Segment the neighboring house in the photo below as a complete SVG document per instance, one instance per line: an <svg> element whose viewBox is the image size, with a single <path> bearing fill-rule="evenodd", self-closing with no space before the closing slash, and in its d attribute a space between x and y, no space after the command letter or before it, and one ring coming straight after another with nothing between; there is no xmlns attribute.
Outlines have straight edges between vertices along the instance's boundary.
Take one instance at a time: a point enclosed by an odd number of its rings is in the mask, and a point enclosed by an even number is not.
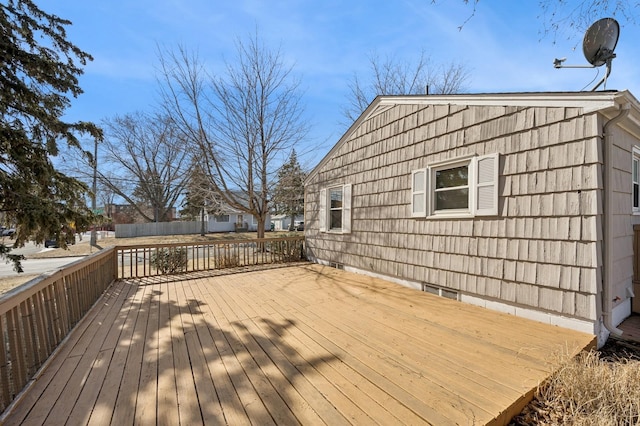
<svg viewBox="0 0 640 426"><path fill-rule="evenodd" d="M274 231L286 231L290 229L291 221L291 215L275 215L271 217L271 221L274 226ZM304 216L302 215L295 216L294 226L297 227L304 221Z"/></svg>
<svg viewBox="0 0 640 426"><path fill-rule="evenodd" d="M634 293L640 297L640 287L633 284L633 225L640 224L640 104L628 91L566 93L532 93L377 97L308 177L305 183L305 233L308 258L320 263L387 278L414 288L513 314L595 334L601 344L631 312ZM632 309L639 311L637 298Z"/></svg>
<svg viewBox="0 0 640 426"><path fill-rule="evenodd" d="M243 232L250 231L255 232L258 228L258 223L255 217L246 213L240 212L228 206L220 209L218 214L205 214L205 222L207 222L208 228L207 227L208 232ZM267 215L265 226L265 230L269 232L271 225L271 219L269 215Z"/></svg>

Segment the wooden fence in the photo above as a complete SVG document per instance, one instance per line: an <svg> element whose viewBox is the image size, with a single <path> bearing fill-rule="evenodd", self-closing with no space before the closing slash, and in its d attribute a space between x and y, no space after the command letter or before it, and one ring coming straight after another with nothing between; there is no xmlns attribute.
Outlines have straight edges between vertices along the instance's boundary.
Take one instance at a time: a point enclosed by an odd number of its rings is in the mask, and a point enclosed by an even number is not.
<svg viewBox="0 0 640 426"><path fill-rule="evenodd" d="M304 236L278 238L225 241L202 244L171 244L112 247L101 251L47 275L43 275L0 296L0 337L3 343L0 349L0 412L4 411L36 374L72 329L95 303L111 283L118 278L138 278L169 274L299 261L304 258Z"/></svg>

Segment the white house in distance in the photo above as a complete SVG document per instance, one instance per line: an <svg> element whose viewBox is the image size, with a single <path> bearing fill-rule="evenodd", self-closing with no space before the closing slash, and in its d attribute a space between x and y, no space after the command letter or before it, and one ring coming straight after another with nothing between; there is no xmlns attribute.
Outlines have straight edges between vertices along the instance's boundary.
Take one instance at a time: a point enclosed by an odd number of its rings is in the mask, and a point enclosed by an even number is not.
<svg viewBox="0 0 640 426"><path fill-rule="evenodd" d="M377 97L306 179L305 187L305 232L308 257L316 262L385 278L426 292L597 335L601 345L611 333L619 333L618 325L633 311L640 312L640 287L634 280L634 225L640 224L640 104L629 91L604 91L598 92L391 96Z"/></svg>
<svg viewBox="0 0 640 426"><path fill-rule="evenodd" d="M219 214L205 214L205 221L207 224L207 232L234 232L239 231L246 232L248 231L253 232L257 231L258 225L257 219L252 215L242 212L227 206L226 208L221 209ZM267 215L265 226L265 230L268 231L271 229L271 220L270 215Z"/></svg>
<svg viewBox="0 0 640 426"><path fill-rule="evenodd" d="M275 215L271 216L271 221L274 226L274 231L286 231L290 229L291 223L291 215L278 214L280 215ZM294 228L297 229L304 220L304 215L296 215L294 219Z"/></svg>

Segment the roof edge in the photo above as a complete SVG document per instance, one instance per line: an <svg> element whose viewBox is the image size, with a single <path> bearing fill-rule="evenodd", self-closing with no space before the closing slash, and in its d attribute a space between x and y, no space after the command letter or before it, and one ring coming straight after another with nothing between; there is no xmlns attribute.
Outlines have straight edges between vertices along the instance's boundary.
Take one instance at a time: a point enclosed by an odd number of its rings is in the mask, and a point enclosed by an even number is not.
<svg viewBox="0 0 640 426"><path fill-rule="evenodd" d="M640 103L628 90L620 91L610 91L582 92L533 92L435 95L423 95L377 96L347 130L326 155L319 162L308 175L305 180L305 184L315 177L319 168L323 166L337 149L344 144L360 125L364 121L377 114L379 107L385 107L379 112L385 112L388 108L398 105L460 105L483 106L511 106L534 107L568 107L583 108L584 113L602 111L606 115L614 114L623 104L630 103L640 118Z"/></svg>

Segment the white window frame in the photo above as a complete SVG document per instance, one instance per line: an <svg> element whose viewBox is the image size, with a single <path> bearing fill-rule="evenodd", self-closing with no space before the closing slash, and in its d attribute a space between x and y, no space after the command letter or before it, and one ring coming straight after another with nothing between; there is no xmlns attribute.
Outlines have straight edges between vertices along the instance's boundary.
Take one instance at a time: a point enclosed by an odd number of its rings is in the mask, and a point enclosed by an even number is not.
<svg viewBox="0 0 640 426"><path fill-rule="evenodd" d="M352 184L343 184L341 185L333 185L320 190L319 226L321 232L325 232L345 234L351 233L351 208L352 188ZM338 189L342 191L342 205L341 209L342 227L330 229L331 219L331 202L330 198L331 190L335 190Z"/></svg>
<svg viewBox="0 0 640 426"><path fill-rule="evenodd" d="M414 170L411 175L411 217L444 218L464 218L480 216L498 216L499 153L494 153L488 155L459 157L443 161L431 163L425 168ZM435 210L435 203L436 183L435 178L437 171L468 165L468 181L466 186L469 190L468 207L463 209L449 209ZM427 190L423 191L416 187L416 182L422 183ZM424 173L425 181L415 180ZM416 202L416 197L424 197L420 204ZM425 207L424 211L418 207L421 203Z"/></svg>
<svg viewBox="0 0 640 426"><path fill-rule="evenodd" d="M342 231L342 217L344 202L344 193L342 185L337 187L332 187L328 188L328 198L327 202L328 214L327 220L328 226L329 231ZM331 198L332 193L338 193L339 191L341 198L341 203L340 207L332 207ZM332 219L333 213L338 211L340 212L340 227L336 227L332 226Z"/></svg>
<svg viewBox="0 0 640 426"><path fill-rule="evenodd" d="M429 216L470 216L473 211L473 190L474 186L473 179L473 157L463 157L448 161L440 162L432 164L428 167L429 171L429 179L430 183L428 193L429 198L428 209ZM436 187L436 172L461 167L466 165L468 169L468 176L467 185L451 188L447 188L447 190L456 189L467 189L469 193L467 207L459 209L446 209L436 210L436 193L440 191Z"/></svg>
<svg viewBox="0 0 640 426"><path fill-rule="evenodd" d="M639 195L638 205L636 205L636 201L634 195L634 191L637 186L639 193L640 191L640 147L634 146L632 150L631 175L631 198L632 214L640 214L640 197ZM634 176L634 169L638 171L638 176Z"/></svg>

